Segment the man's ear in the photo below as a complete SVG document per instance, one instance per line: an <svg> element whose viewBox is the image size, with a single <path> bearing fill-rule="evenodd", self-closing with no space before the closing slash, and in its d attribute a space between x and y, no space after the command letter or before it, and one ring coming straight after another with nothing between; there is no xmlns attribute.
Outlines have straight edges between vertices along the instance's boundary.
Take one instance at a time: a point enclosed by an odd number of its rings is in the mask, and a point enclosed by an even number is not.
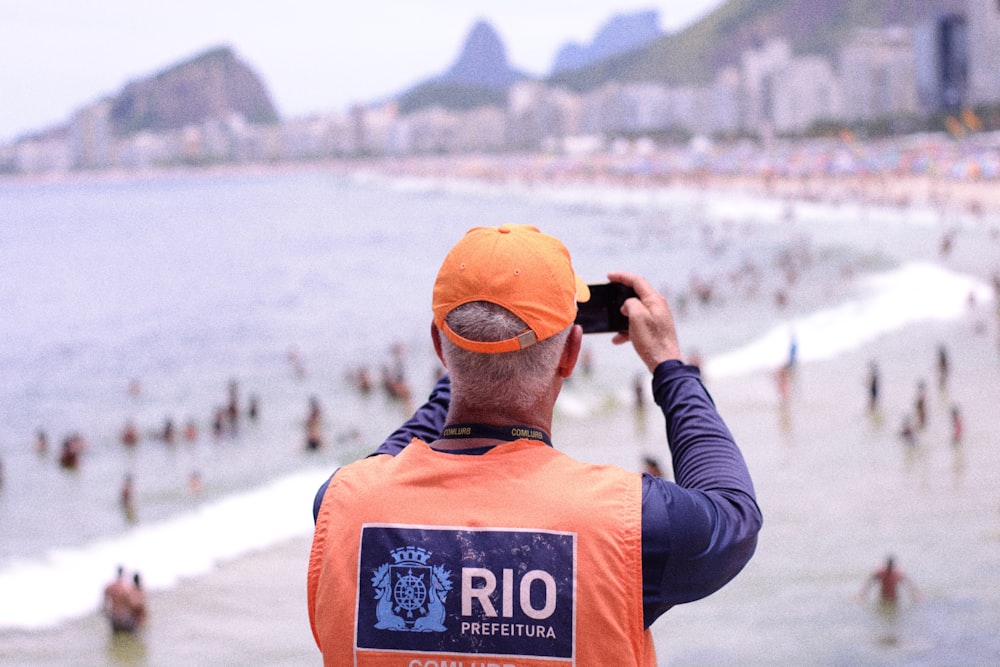
<svg viewBox="0 0 1000 667"><path fill-rule="evenodd" d="M441 338L440 340L441 332L433 322L431 324L431 335L434 349L439 359L444 367L447 368L447 366L442 351Z"/></svg>
<svg viewBox="0 0 1000 667"><path fill-rule="evenodd" d="M561 378L568 378L572 373L578 360L582 345L582 340L583 334L582 327L574 324L571 329L564 346L558 369Z"/></svg>

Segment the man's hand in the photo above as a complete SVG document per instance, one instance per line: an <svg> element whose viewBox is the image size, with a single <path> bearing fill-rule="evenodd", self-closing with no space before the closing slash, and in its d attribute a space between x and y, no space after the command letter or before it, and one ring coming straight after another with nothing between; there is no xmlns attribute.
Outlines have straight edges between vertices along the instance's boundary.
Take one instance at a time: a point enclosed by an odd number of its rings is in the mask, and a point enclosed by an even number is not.
<svg viewBox="0 0 1000 667"><path fill-rule="evenodd" d="M672 314L666 299L652 287L646 279L636 274L621 272L608 273L609 280L631 286L636 292L637 298L627 298L622 307L622 312L629 318L629 328L627 332L616 334L612 340L613 344L622 344L630 341L639 356L651 372L663 361L682 358Z"/></svg>

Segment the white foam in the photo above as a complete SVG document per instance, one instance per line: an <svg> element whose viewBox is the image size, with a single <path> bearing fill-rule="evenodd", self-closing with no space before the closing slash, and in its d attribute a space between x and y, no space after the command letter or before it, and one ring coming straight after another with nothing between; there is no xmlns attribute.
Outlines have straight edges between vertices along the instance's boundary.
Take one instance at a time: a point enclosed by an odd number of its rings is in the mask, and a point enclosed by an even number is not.
<svg viewBox="0 0 1000 667"><path fill-rule="evenodd" d="M895 270L871 276L866 279L861 294L856 299L779 324L757 339L739 348L711 357L705 364L706 376L711 377L738 376L757 371L778 368L788 360L790 345L793 337L797 345L797 359L803 361L817 361L831 358L859 348L882 336L914 323L925 321L947 321L957 319L967 312L970 293L979 304L992 300L990 287L976 278L956 273L934 264L923 262L906 263Z"/></svg>
<svg viewBox="0 0 1000 667"><path fill-rule="evenodd" d="M0 629L40 629L85 616L99 609L104 585L113 577L116 566L120 564L130 571L140 571L147 590L161 590L173 587L186 578L207 574L222 562L312 533L311 507L315 492L332 471L311 470L287 476L255 489L231 495L165 521L138 526L124 534L95 541L79 547L51 550L44 558L7 563L0 571Z"/></svg>

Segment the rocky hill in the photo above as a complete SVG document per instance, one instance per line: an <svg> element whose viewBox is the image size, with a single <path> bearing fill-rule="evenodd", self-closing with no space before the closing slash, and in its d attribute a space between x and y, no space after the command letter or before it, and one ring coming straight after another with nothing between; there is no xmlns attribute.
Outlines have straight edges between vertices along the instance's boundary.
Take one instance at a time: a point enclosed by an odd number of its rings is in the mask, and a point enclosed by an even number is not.
<svg viewBox="0 0 1000 667"><path fill-rule="evenodd" d="M405 114L436 105L455 110L463 110L487 105L502 106L506 103L508 89L512 83L527 76L511 67L507 59L506 46L490 23L480 20L471 29L455 62L444 74L414 86L397 97L400 111ZM654 10L614 16L600 30L589 45L568 44L561 49L554 65L554 71L577 71L613 56L646 46L662 34L658 25L658 13Z"/></svg>
<svg viewBox="0 0 1000 667"><path fill-rule="evenodd" d="M110 117L113 130L116 134L126 135L145 130L158 131L174 129L213 118L223 118L233 113L240 114L249 123L274 123L279 118L265 87L253 70L237 58L230 47L220 47L206 52L149 77L128 83L120 93L112 98Z"/></svg>
<svg viewBox="0 0 1000 667"><path fill-rule="evenodd" d="M437 105L452 109L468 109L488 105L503 106L509 86L524 75L511 67L507 59L506 47L494 28L487 21L478 21L470 31L456 60L446 73L414 86L399 96L399 108L402 113L410 113L423 108Z"/></svg>
<svg viewBox="0 0 1000 667"><path fill-rule="evenodd" d="M521 76L511 68L507 60L506 47L492 26L485 21L478 21L468 35L458 58L449 70L440 80L447 83L471 85L488 88L506 88Z"/></svg>
<svg viewBox="0 0 1000 667"><path fill-rule="evenodd" d="M559 50L552 68L551 74L580 69L609 58L647 46L663 34L659 27L659 13L655 10L647 10L628 14L614 16L600 28L591 43L584 45L573 42L566 44Z"/></svg>

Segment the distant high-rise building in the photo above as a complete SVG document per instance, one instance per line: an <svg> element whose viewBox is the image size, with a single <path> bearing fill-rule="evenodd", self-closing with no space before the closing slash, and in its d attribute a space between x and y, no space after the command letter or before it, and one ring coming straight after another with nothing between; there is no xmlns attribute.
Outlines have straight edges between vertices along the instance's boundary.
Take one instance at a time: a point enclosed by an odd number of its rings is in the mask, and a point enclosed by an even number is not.
<svg viewBox="0 0 1000 667"><path fill-rule="evenodd" d="M73 157L74 167L80 169L102 168L110 165L112 158L112 133L109 119L111 104L109 100L103 100L79 110L74 116L70 124L70 147Z"/></svg>
<svg viewBox="0 0 1000 667"><path fill-rule="evenodd" d="M791 59L779 75L771 79L773 103L771 112L775 131L779 133L796 133L805 131L818 121L841 118L841 89L840 82L828 60L821 56L798 56Z"/></svg>
<svg viewBox="0 0 1000 667"><path fill-rule="evenodd" d="M990 103L995 104L1000 102L1000 0L967 0L969 67L969 101L974 104Z"/></svg>
<svg viewBox="0 0 1000 667"><path fill-rule="evenodd" d="M938 110L941 96L940 92L936 20L927 20L916 25L910 30L913 38L915 74L921 113L932 114Z"/></svg>
<svg viewBox="0 0 1000 667"><path fill-rule="evenodd" d="M968 72L969 68L968 27L965 17L957 14L943 15L938 21L936 35L938 63L938 79L940 83L940 95L939 108L948 111L956 111L968 103Z"/></svg>
<svg viewBox="0 0 1000 667"><path fill-rule="evenodd" d="M792 60L791 46L786 39L772 39L757 49L745 51L741 58L740 70L743 89L742 125L744 129L764 134L768 134L773 131L775 118L774 79Z"/></svg>
<svg viewBox="0 0 1000 667"><path fill-rule="evenodd" d="M860 29L855 32L850 41L842 50L840 68L843 85L844 114L849 120L866 121L918 113L917 76L915 62L913 36L909 30L899 27L883 29Z"/></svg>

